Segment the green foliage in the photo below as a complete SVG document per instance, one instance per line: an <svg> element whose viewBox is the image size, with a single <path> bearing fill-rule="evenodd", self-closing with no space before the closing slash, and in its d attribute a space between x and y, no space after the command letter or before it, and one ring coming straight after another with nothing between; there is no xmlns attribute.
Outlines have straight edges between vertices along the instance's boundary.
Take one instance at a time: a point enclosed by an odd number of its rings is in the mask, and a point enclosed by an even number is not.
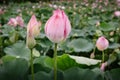
<svg viewBox="0 0 120 80"><path fill-rule="evenodd" d="M114 69L110 71L108 71L104 74L106 74L106 79L109 80L107 79L115 80L119 80L120 79L119 75L120 73L120 69L118 68L119 69Z"/></svg>
<svg viewBox="0 0 120 80"><path fill-rule="evenodd" d="M26 60L22 59L17 59L17 58L13 60L9 60L8 62L4 62L1 66L0 64L0 80L25 80L28 69L28 62Z"/></svg>
<svg viewBox="0 0 120 80"><path fill-rule="evenodd" d="M27 60L31 59L30 58L30 51L27 47L26 49L26 46L24 42L19 42L12 45L13 46L7 47L5 48L4 51L7 55L9 55L13 56L17 58L23 58Z"/></svg>
<svg viewBox="0 0 120 80"><path fill-rule="evenodd" d="M87 40L85 39L80 38L78 39L73 39L68 45L71 49L72 47L74 51L77 52L88 52L92 50L93 48L93 44Z"/></svg>
<svg viewBox="0 0 120 80"><path fill-rule="evenodd" d="M93 68L97 66L101 61L100 60L96 60L83 57L74 56L70 56L70 55L65 54L61 56L58 56L57 59L57 63L58 69L63 70L63 71L70 68L74 67L87 68ZM53 58L45 57L46 56L42 56L38 58L37 57L34 61L34 64L39 64L48 68L52 69L53 67L53 62L54 64Z"/></svg>

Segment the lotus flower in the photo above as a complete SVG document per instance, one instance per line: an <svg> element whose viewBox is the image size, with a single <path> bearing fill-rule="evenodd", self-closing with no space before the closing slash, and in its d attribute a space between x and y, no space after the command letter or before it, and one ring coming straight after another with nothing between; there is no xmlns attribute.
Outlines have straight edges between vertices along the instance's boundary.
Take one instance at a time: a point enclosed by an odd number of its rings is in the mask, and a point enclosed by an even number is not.
<svg viewBox="0 0 120 80"><path fill-rule="evenodd" d="M21 16L17 16L16 18L17 24L21 26L22 27L24 27L24 22Z"/></svg>
<svg viewBox="0 0 120 80"><path fill-rule="evenodd" d="M120 15L120 11L115 11L114 14L114 16L119 17Z"/></svg>
<svg viewBox="0 0 120 80"><path fill-rule="evenodd" d="M96 47L97 45L98 50L102 51L108 48L109 44L108 40L104 37L103 36L99 38L98 39L96 43Z"/></svg>
<svg viewBox="0 0 120 80"><path fill-rule="evenodd" d="M66 39L69 34L71 30L71 25L69 20L67 16L64 12L63 10L58 9L54 11L53 14L46 23L45 26L45 31L46 35L49 39L50 40L55 43L58 43Z"/></svg>
<svg viewBox="0 0 120 80"><path fill-rule="evenodd" d="M16 27L17 26L17 22L15 18L10 18L9 23L8 21L8 25Z"/></svg>
<svg viewBox="0 0 120 80"><path fill-rule="evenodd" d="M21 16L17 16L16 18L10 18L9 23L8 21L8 25L16 27L18 25L22 27L24 27L24 22Z"/></svg>
<svg viewBox="0 0 120 80"><path fill-rule="evenodd" d="M34 38L39 35L41 23L37 21L36 17L34 16L36 15L32 15L32 16L27 26L27 45L29 48L33 48L35 46L36 42Z"/></svg>

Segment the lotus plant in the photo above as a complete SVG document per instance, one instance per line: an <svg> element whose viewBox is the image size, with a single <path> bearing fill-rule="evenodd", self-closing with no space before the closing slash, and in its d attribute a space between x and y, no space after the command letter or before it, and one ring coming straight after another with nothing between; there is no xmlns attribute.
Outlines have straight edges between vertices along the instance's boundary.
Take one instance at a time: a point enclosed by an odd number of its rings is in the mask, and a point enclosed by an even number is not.
<svg viewBox="0 0 120 80"><path fill-rule="evenodd" d="M71 25L69 20L67 16L63 10L57 9L55 10L54 10L53 14L48 20L45 25L45 33L49 40L53 42L54 44L55 42L54 55L54 80L57 80L57 44L65 40L66 40L66 39L68 36L71 30Z"/></svg>
<svg viewBox="0 0 120 80"><path fill-rule="evenodd" d="M34 16L36 15L32 15L32 16L27 26L27 36L26 43L27 47L31 50L31 62L30 60L31 64L31 70L32 76L32 80L34 80L34 70L33 61L33 57L32 50L33 48L36 44L35 37L37 37L39 35L41 23L37 21L36 17Z"/></svg>
<svg viewBox="0 0 120 80"><path fill-rule="evenodd" d="M8 25L16 27L17 26L17 22L15 18L10 18L9 23L8 21Z"/></svg>
<svg viewBox="0 0 120 80"><path fill-rule="evenodd" d="M20 27L24 27L24 21L21 16L17 16L16 18L10 18L9 22L8 20L8 25L16 27L18 24Z"/></svg>
<svg viewBox="0 0 120 80"><path fill-rule="evenodd" d="M108 48L109 44L108 40L104 37L102 35L101 38L100 36L96 42L96 46L98 49L98 50L102 51L102 62L104 62L104 50Z"/></svg>
<svg viewBox="0 0 120 80"><path fill-rule="evenodd" d="M22 27L24 27L24 21L21 16L17 16L16 19L18 25Z"/></svg>

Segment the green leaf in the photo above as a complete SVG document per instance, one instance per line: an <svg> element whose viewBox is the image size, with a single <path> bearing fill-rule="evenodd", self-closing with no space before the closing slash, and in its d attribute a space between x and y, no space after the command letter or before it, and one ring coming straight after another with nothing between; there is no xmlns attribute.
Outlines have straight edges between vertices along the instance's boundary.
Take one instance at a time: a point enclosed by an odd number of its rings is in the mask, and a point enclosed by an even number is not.
<svg viewBox="0 0 120 80"><path fill-rule="evenodd" d="M40 55L39 51L34 48L32 52L35 57L39 57Z"/></svg>
<svg viewBox="0 0 120 80"><path fill-rule="evenodd" d="M73 22L75 26L75 27L79 25L80 23L80 15L78 14L76 14L73 19L74 22Z"/></svg>
<svg viewBox="0 0 120 80"><path fill-rule="evenodd" d="M98 75L97 79L98 78L100 78L100 77L104 78L104 72L98 67L95 68L91 70L94 72L97 76ZM98 79L96 80L100 80L102 79Z"/></svg>
<svg viewBox="0 0 120 80"><path fill-rule="evenodd" d="M96 66L100 63L100 60L96 60L82 57L72 56L65 54L61 56L58 56L57 59L57 65L58 69L63 70L63 71L73 67L88 68L92 68ZM37 57L34 61L34 64L39 64L46 68L46 70L44 69L46 71L48 69L52 69L53 67L54 62L53 58L45 57L46 56L42 56L38 58ZM78 60L79 59L81 60Z"/></svg>
<svg viewBox="0 0 120 80"><path fill-rule="evenodd" d="M120 75L119 77L120 72L120 68L116 68L118 69L113 69L110 71L106 71L105 76L106 74L106 79L109 80L120 80Z"/></svg>
<svg viewBox="0 0 120 80"><path fill-rule="evenodd" d="M76 29L72 29L71 34L70 32L70 36L72 36L76 37L83 36L81 37L86 36L84 34L86 33L82 30Z"/></svg>
<svg viewBox="0 0 120 80"><path fill-rule="evenodd" d="M6 36L4 37L9 36L15 31L14 27L6 25L1 26L3 27L2 32L3 33L2 36Z"/></svg>
<svg viewBox="0 0 120 80"><path fill-rule="evenodd" d="M118 65L120 65L120 62L118 62Z"/></svg>
<svg viewBox="0 0 120 80"><path fill-rule="evenodd" d="M119 48L120 46L120 44L118 43L110 43L109 47L108 48L112 49Z"/></svg>
<svg viewBox="0 0 120 80"><path fill-rule="evenodd" d="M13 60L17 58L16 57L8 55L6 55L2 57L2 61L4 62L8 62Z"/></svg>
<svg viewBox="0 0 120 80"><path fill-rule="evenodd" d="M57 58L57 65L59 69L64 70L68 69L75 66L79 66L78 65L75 61L76 60L71 59L68 55L64 54L65 55L59 56Z"/></svg>
<svg viewBox="0 0 120 80"><path fill-rule="evenodd" d="M104 22L100 24L100 29L104 31L108 31L115 30L115 26L116 27L114 23L111 22L109 23Z"/></svg>
<svg viewBox="0 0 120 80"><path fill-rule="evenodd" d="M73 67L73 68L71 68L65 71L64 76L65 76L64 80L104 80L104 79L102 79L102 77L99 77L100 75L94 73L94 72L88 69L81 69L77 67ZM99 78L98 78L99 77Z"/></svg>
<svg viewBox="0 0 120 80"><path fill-rule="evenodd" d="M94 25L100 20L97 20L93 18L92 18L88 20L88 24L93 25Z"/></svg>
<svg viewBox="0 0 120 80"><path fill-rule="evenodd" d="M15 31L10 35L9 39L11 43L14 43L18 40L19 36L18 32L16 31Z"/></svg>
<svg viewBox="0 0 120 80"><path fill-rule="evenodd" d="M62 70L66 70L66 69L79 65L74 61L76 60L71 59L69 56L64 54L65 55L59 56L57 58L57 65L58 69ZM38 63L44 65L44 66L49 68L52 69L54 64L54 62L53 58L45 57L41 57L34 60L36 61L33 62Z"/></svg>
<svg viewBox="0 0 120 80"><path fill-rule="evenodd" d="M42 38L38 44L42 47L45 48L52 46L52 42L45 38L43 40Z"/></svg>
<svg viewBox="0 0 120 80"><path fill-rule="evenodd" d="M35 73L35 80L54 80L54 70L52 70L48 73L42 71L38 71L40 72ZM57 80L65 80L63 79L64 75L63 77L63 72L58 70L57 73ZM31 76L29 76L29 80L32 80Z"/></svg>
<svg viewBox="0 0 120 80"><path fill-rule="evenodd" d="M27 35L26 30L25 28L21 28L18 33L19 33L20 36L25 39L26 37L26 33Z"/></svg>
<svg viewBox="0 0 120 80"><path fill-rule="evenodd" d="M35 80L54 80L52 79L51 78L51 74L50 73L42 72L43 71L36 73L35 76ZM30 80L32 80L31 78Z"/></svg>
<svg viewBox="0 0 120 80"><path fill-rule="evenodd" d="M118 56L114 53L113 53L109 55L109 58L107 62L108 62L108 66L109 65L115 61L116 61L117 57Z"/></svg>
<svg viewBox="0 0 120 80"><path fill-rule="evenodd" d="M28 62L24 59L14 59L14 60L7 62L6 62L1 65L0 66L0 80L25 80L23 79L27 76L25 76L28 70Z"/></svg>
<svg viewBox="0 0 120 80"><path fill-rule="evenodd" d="M34 71L37 72L41 71L50 72L51 68L51 66L49 65L50 64L52 63L51 60L52 62L51 58L50 58L46 56L40 56L39 58L35 58L34 61L34 67L35 67ZM49 60L50 61L48 65L47 63L46 65L46 60Z"/></svg>
<svg viewBox="0 0 120 80"><path fill-rule="evenodd" d="M97 60L84 57L74 56L69 55L70 57L71 58L75 60L78 64L84 64L89 66L94 65L96 65L101 62L101 60Z"/></svg>
<svg viewBox="0 0 120 80"><path fill-rule="evenodd" d="M18 42L16 43L11 46L5 48L4 51L7 55L9 55L13 56L17 58L23 58L27 60L31 59L30 58L30 51L26 46L24 42Z"/></svg>
<svg viewBox="0 0 120 80"><path fill-rule="evenodd" d="M68 45L68 47L73 48L75 52L87 52L91 51L94 47L92 43L89 41L85 39L80 38L78 39L73 39Z"/></svg>

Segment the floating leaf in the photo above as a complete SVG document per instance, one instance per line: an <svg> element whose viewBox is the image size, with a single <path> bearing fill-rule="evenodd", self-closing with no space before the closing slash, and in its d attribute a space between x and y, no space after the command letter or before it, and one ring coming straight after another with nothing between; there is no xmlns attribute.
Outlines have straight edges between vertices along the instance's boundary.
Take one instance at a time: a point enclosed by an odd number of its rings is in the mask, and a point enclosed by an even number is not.
<svg viewBox="0 0 120 80"><path fill-rule="evenodd" d="M1 65L0 66L0 80L24 80L26 74L28 70L28 62L24 59L22 59L18 58L20 59L15 59L4 63Z"/></svg>
<svg viewBox="0 0 120 80"><path fill-rule="evenodd" d="M120 72L120 68L116 68L118 69L113 69L110 71L106 71L105 76L106 74L106 80L120 80L120 75L119 77Z"/></svg>
<svg viewBox="0 0 120 80"><path fill-rule="evenodd" d="M16 57L8 55L6 55L2 57L3 64L4 62L8 62L12 60L16 59Z"/></svg>
<svg viewBox="0 0 120 80"><path fill-rule="evenodd" d="M48 73L42 71L38 71L40 72L35 73L35 80L54 80L54 70L52 70ZM58 70L57 73L57 80L65 80L63 79L64 75L63 77L63 72ZM31 76L29 76L29 80L32 80Z"/></svg>
<svg viewBox="0 0 120 80"><path fill-rule="evenodd" d="M71 58L75 60L78 64L84 64L90 66L91 65L95 65L101 62L101 60L97 60L84 57L81 57L69 55L70 57Z"/></svg>
<svg viewBox="0 0 120 80"><path fill-rule="evenodd" d="M100 64L100 60L96 60L82 57L77 57L76 55L76 57L65 54L61 56L58 56L57 59L57 65L58 69L63 70L63 71L73 67L88 68L92 68L96 66L96 64L97 66L99 62ZM40 64L45 67L51 69L52 69L54 65L53 66L54 62L53 58L46 57L44 56L45 57L40 56L42 57L37 58L34 60L34 64ZM78 60L79 59L81 60Z"/></svg>
<svg viewBox="0 0 120 80"><path fill-rule="evenodd" d="M65 71L64 75L64 77L65 75L64 80L104 80L100 75L96 74L92 71L88 69L81 69L77 67L72 67L74 68L71 68Z"/></svg>
<svg viewBox="0 0 120 80"><path fill-rule="evenodd" d="M73 39L68 45L68 47L73 48L75 52L87 52L91 51L94 47L92 43L89 41L85 39L80 38L78 39Z"/></svg>
<svg viewBox="0 0 120 80"><path fill-rule="evenodd" d="M16 43L11 46L5 48L4 51L7 55L9 55L13 56L17 58L25 58L23 59L29 60L30 58L30 51L27 47L26 49L26 46L24 42L18 42Z"/></svg>
<svg viewBox="0 0 120 80"><path fill-rule="evenodd" d="M112 49L119 48L120 46L120 44L118 43L110 43L109 47L108 48Z"/></svg>
<svg viewBox="0 0 120 80"><path fill-rule="evenodd" d="M104 22L100 24L100 29L104 31L108 31L115 30L116 27L114 23L108 23Z"/></svg>

